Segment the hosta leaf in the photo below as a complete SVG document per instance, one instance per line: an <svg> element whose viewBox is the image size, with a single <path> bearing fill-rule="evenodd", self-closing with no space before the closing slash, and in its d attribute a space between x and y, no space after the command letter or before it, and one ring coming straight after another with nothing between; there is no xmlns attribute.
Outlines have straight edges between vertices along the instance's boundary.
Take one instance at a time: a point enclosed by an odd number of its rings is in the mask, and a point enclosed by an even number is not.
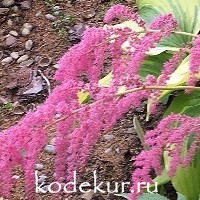
<svg viewBox="0 0 200 200"><path fill-rule="evenodd" d="M200 116L200 91L193 91L193 92L189 94L185 94L184 92L180 92L179 96L175 97L174 99L166 111L164 115L164 117L165 117L171 113L173 112L174 113L186 114L186 115L194 117Z"/></svg>
<svg viewBox="0 0 200 200"><path fill-rule="evenodd" d="M136 0L136 3L138 7L141 17L148 23L150 23L156 16L164 14L169 14L169 13L173 14L173 15L178 22L180 30L186 32L195 34L199 34L198 33L200 29L200 14L199 10L200 6L200 1L198 0L184 0L184 2L181 0L175 0L177 1L171 0ZM193 39L191 38L193 37L174 34L169 38L170 39L164 40L160 43L161 46L165 46L180 47L180 44L182 44Z"/></svg>
<svg viewBox="0 0 200 200"><path fill-rule="evenodd" d="M105 78L100 79L98 84L103 87L109 87L113 77L112 73L110 72L109 74L104 77Z"/></svg>
<svg viewBox="0 0 200 200"><path fill-rule="evenodd" d="M177 193L178 197L177 200L187 200L187 198L183 195L179 193Z"/></svg>
<svg viewBox="0 0 200 200"><path fill-rule="evenodd" d="M156 194L145 193L138 198L136 199L139 200L167 200L169 199L165 197L155 193Z"/></svg>
<svg viewBox="0 0 200 200"><path fill-rule="evenodd" d="M165 52L158 55L152 56L148 56L148 57L143 63L140 69L139 73L142 78L144 78L148 75L150 74L156 76L157 78L160 74L163 67L164 62L165 62L171 58L171 54L165 53Z"/></svg>

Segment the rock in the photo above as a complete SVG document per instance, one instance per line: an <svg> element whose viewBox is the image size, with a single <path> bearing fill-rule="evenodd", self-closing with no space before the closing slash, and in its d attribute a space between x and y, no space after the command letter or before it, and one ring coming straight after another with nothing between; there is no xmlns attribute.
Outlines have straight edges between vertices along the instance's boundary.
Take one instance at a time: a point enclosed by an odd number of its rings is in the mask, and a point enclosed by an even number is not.
<svg viewBox="0 0 200 200"><path fill-rule="evenodd" d="M54 11L58 11L62 9L60 6L54 6L53 9Z"/></svg>
<svg viewBox="0 0 200 200"><path fill-rule="evenodd" d="M45 18L51 21L55 21L56 19L56 17L51 14L47 14L46 13Z"/></svg>
<svg viewBox="0 0 200 200"><path fill-rule="evenodd" d="M40 171L44 168L43 164L38 164L40 163L36 164L35 169Z"/></svg>
<svg viewBox="0 0 200 200"><path fill-rule="evenodd" d="M38 63L38 64L40 67L44 67L49 66L52 61L53 60L49 57L44 57L40 59Z"/></svg>
<svg viewBox="0 0 200 200"><path fill-rule="evenodd" d="M41 174L43 175L40 175L37 182L40 184L40 183L44 182L47 177L48 176Z"/></svg>
<svg viewBox="0 0 200 200"><path fill-rule="evenodd" d="M55 64L54 66L53 64L53 68L58 69L59 68L59 64Z"/></svg>
<svg viewBox="0 0 200 200"><path fill-rule="evenodd" d="M17 31L13 30L8 33L11 35L17 37L18 35Z"/></svg>
<svg viewBox="0 0 200 200"><path fill-rule="evenodd" d="M8 35L8 37L6 39L6 46L10 46L15 44L17 40L14 36L10 35Z"/></svg>
<svg viewBox="0 0 200 200"><path fill-rule="evenodd" d="M25 49L28 50L28 51L32 49L33 45L33 41L31 40L27 40L25 44Z"/></svg>
<svg viewBox="0 0 200 200"><path fill-rule="evenodd" d="M20 67L28 67L34 63L34 60L33 59L29 59L29 60L24 61L20 63Z"/></svg>
<svg viewBox="0 0 200 200"><path fill-rule="evenodd" d="M11 63L13 60L13 58L12 57L8 57L4 58L1 62L3 66L4 65Z"/></svg>
<svg viewBox="0 0 200 200"><path fill-rule="evenodd" d="M29 23L25 23L24 22L23 27L28 29L31 30L33 29L33 25Z"/></svg>
<svg viewBox="0 0 200 200"><path fill-rule="evenodd" d="M112 152L112 147L105 149L105 153L107 154L111 152Z"/></svg>
<svg viewBox="0 0 200 200"><path fill-rule="evenodd" d="M18 106L15 106L13 110L13 114L18 115L22 115L26 112L26 108L25 107L21 105L16 105Z"/></svg>
<svg viewBox="0 0 200 200"><path fill-rule="evenodd" d="M20 176L16 175L13 175L12 178L16 180L20 179Z"/></svg>
<svg viewBox="0 0 200 200"><path fill-rule="evenodd" d="M20 6L22 10L26 10L30 9L31 5L31 1L24 1L20 3Z"/></svg>
<svg viewBox="0 0 200 200"><path fill-rule="evenodd" d="M107 134L103 136L104 139L108 141L112 140L114 137L115 136Z"/></svg>
<svg viewBox="0 0 200 200"><path fill-rule="evenodd" d="M13 21L10 19L8 19L7 24L8 26L12 26L13 25Z"/></svg>
<svg viewBox="0 0 200 200"><path fill-rule="evenodd" d="M37 17L41 16L43 14L41 13L43 12L39 11L34 15Z"/></svg>
<svg viewBox="0 0 200 200"><path fill-rule="evenodd" d="M25 28L23 28L22 31L22 35L25 36L30 35L31 31L29 29Z"/></svg>
<svg viewBox="0 0 200 200"><path fill-rule="evenodd" d="M116 153L120 154L120 148L118 147L115 149Z"/></svg>
<svg viewBox="0 0 200 200"><path fill-rule="evenodd" d="M19 7L18 6L14 6L13 8L12 6L12 11L16 13L19 12Z"/></svg>
<svg viewBox="0 0 200 200"><path fill-rule="evenodd" d="M46 145L44 149L44 151L50 154L56 155L54 154L56 154L55 150L55 146L51 145Z"/></svg>
<svg viewBox="0 0 200 200"><path fill-rule="evenodd" d="M29 57L28 55L24 55L20 57L19 57L17 61L17 63L20 63L27 60Z"/></svg>
<svg viewBox="0 0 200 200"><path fill-rule="evenodd" d="M3 0L2 2L3 6L8 7L9 7L15 4L15 1L13 0Z"/></svg>
<svg viewBox="0 0 200 200"><path fill-rule="evenodd" d="M9 55L14 59L18 59L19 57L19 53L17 52L13 52Z"/></svg>
<svg viewBox="0 0 200 200"><path fill-rule="evenodd" d="M89 190L91 191L85 193L80 197L86 200L92 200L92 199L94 195L94 191L93 190Z"/></svg>
<svg viewBox="0 0 200 200"><path fill-rule="evenodd" d="M0 15L5 15L9 12L9 8L0 8Z"/></svg>

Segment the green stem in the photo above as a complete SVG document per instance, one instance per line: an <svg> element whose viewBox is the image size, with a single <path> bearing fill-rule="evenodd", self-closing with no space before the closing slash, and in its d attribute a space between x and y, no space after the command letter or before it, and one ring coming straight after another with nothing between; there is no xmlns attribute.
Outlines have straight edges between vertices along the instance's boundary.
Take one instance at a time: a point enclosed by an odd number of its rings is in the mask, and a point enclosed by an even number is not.
<svg viewBox="0 0 200 200"><path fill-rule="evenodd" d="M131 93L144 90L200 90L200 87L190 86L176 86L172 87L162 86L143 86L141 87L132 89L121 92L119 92L115 95L117 96L121 96Z"/></svg>

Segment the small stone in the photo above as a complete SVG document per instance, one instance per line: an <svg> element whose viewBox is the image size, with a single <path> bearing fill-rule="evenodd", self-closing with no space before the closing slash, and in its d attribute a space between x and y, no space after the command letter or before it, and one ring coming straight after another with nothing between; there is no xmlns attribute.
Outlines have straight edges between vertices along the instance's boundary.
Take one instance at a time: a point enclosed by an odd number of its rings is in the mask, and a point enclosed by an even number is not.
<svg viewBox="0 0 200 200"><path fill-rule="evenodd" d="M3 66L4 65L11 63L13 60L13 58L12 57L8 57L4 58L1 62Z"/></svg>
<svg viewBox="0 0 200 200"><path fill-rule="evenodd" d="M115 150L116 152L116 153L120 154L120 150L118 146Z"/></svg>
<svg viewBox="0 0 200 200"><path fill-rule="evenodd" d="M25 28L23 28L22 31L22 35L25 36L30 35L31 31L29 29Z"/></svg>
<svg viewBox="0 0 200 200"><path fill-rule="evenodd" d="M17 61L17 63L20 63L27 60L29 57L28 55L24 55L20 57L19 57Z"/></svg>
<svg viewBox="0 0 200 200"><path fill-rule="evenodd" d="M109 141L113 139L115 137L112 135L107 134L103 136L104 139Z"/></svg>
<svg viewBox="0 0 200 200"><path fill-rule="evenodd" d="M37 182L40 184L40 183L44 182L47 177L46 175L40 175Z"/></svg>
<svg viewBox="0 0 200 200"><path fill-rule="evenodd" d="M31 50L33 46L33 41L31 40L27 40L25 44L25 49L27 50Z"/></svg>
<svg viewBox="0 0 200 200"><path fill-rule="evenodd" d="M17 52L13 52L9 55L14 59L18 59L19 57L19 53Z"/></svg>
<svg viewBox="0 0 200 200"><path fill-rule="evenodd" d="M29 59L29 60L24 61L20 63L20 67L28 67L34 63L34 60L33 59Z"/></svg>
<svg viewBox="0 0 200 200"><path fill-rule="evenodd" d="M18 6L14 6L13 8L12 6L12 11L16 12L15 13L19 12L19 7Z"/></svg>
<svg viewBox="0 0 200 200"><path fill-rule="evenodd" d="M94 191L93 190L89 190L91 191L84 193L81 197L86 200L92 200L94 195Z"/></svg>
<svg viewBox="0 0 200 200"><path fill-rule="evenodd" d="M54 154L56 154L55 150L55 146L51 145L46 145L44 149L45 151L46 152L50 154L56 155Z"/></svg>
<svg viewBox="0 0 200 200"><path fill-rule="evenodd" d="M3 0L2 2L3 6L8 7L9 7L15 4L15 1L13 0Z"/></svg>
<svg viewBox="0 0 200 200"><path fill-rule="evenodd" d="M8 19L7 24L8 26L12 26L13 25L13 21L10 19Z"/></svg>
<svg viewBox="0 0 200 200"><path fill-rule="evenodd" d="M105 153L107 154L111 152L112 152L112 147L105 149Z"/></svg>
<svg viewBox="0 0 200 200"><path fill-rule="evenodd" d="M18 35L17 31L13 30L14 31L10 31L9 34L13 36L17 37Z"/></svg>
<svg viewBox="0 0 200 200"><path fill-rule="evenodd" d="M12 178L17 180L20 179L20 176L16 175L13 175Z"/></svg>
<svg viewBox="0 0 200 200"><path fill-rule="evenodd" d="M30 9L31 5L31 1L24 1L20 3L20 6L22 10L26 10Z"/></svg>
<svg viewBox="0 0 200 200"><path fill-rule="evenodd" d="M42 164L38 164L40 163L36 164L35 169L41 171L44 167L44 165Z"/></svg>
<svg viewBox="0 0 200 200"><path fill-rule="evenodd" d="M43 14L41 13L43 12L39 11L34 15L37 17L41 16Z"/></svg>
<svg viewBox="0 0 200 200"><path fill-rule="evenodd" d="M53 64L53 68L58 69L59 68L59 64L55 64L54 66Z"/></svg>
<svg viewBox="0 0 200 200"><path fill-rule="evenodd" d="M51 21L55 21L56 19L56 17L51 14L47 14L46 13L45 18Z"/></svg>
<svg viewBox="0 0 200 200"><path fill-rule="evenodd" d="M53 10L58 11L62 9L60 6L55 6L54 5Z"/></svg>
<svg viewBox="0 0 200 200"><path fill-rule="evenodd" d="M15 44L17 39L13 36L11 35L9 35L6 39L6 46L10 46Z"/></svg>
<svg viewBox="0 0 200 200"><path fill-rule="evenodd" d="M41 188L41 189L47 192L49 191L49 185L46 185Z"/></svg>
<svg viewBox="0 0 200 200"><path fill-rule="evenodd" d="M9 8L0 8L0 15L5 15L9 12Z"/></svg>
<svg viewBox="0 0 200 200"><path fill-rule="evenodd" d="M33 29L33 25L29 23L25 23L24 22L23 27L28 29L31 30Z"/></svg>

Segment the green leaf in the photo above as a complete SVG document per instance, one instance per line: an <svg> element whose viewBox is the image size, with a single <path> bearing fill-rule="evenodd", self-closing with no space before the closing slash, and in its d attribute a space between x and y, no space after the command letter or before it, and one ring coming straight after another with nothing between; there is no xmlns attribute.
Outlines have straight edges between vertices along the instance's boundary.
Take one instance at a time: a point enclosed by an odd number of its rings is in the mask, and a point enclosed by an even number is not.
<svg viewBox="0 0 200 200"><path fill-rule="evenodd" d="M122 197L128 199L129 194L125 193L120 193L122 194L114 194L115 196Z"/></svg>
<svg viewBox="0 0 200 200"><path fill-rule="evenodd" d="M187 200L187 198L183 195L179 193L177 193L178 197L177 200Z"/></svg>
<svg viewBox="0 0 200 200"><path fill-rule="evenodd" d="M138 198L136 199L139 200L167 200L169 199L165 197L155 193L156 194L145 193L143 194Z"/></svg>
<svg viewBox="0 0 200 200"><path fill-rule="evenodd" d="M157 78L160 74L163 67L163 65L166 61L170 59L172 55L164 52L165 53L162 53L158 55L152 56L148 56L147 58L143 63L140 69L139 73L142 78L144 78L148 75L150 74L156 76Z"/></svg>
<svg viewBox="0 0 200 200"><path fill-rule="evenodd" d="M180 92L180 94L176 97L174 99L170 105L167 109L164 115L164 117L168 116L171 112L178 114L178 113L183 114L185 114L192 117L196 117L200 116L200 100L199 102L200 96L200 91L194 91L189 94L185 94L184 92Z"/></svg>
<svg viewBox="0 0 200 200"><path fill-rule="evenodd" d="M195 34L199 34L198 33L200 29L200 14L199 10L200 6L200 1L198 0L183 0L185 1L179 0L136 0L136 3L138 7L141 17L148 23L150 23L156 16L164 14L169 14L169 13L173 14L173 15L178 22L179 28L181 31ZM179 45L192 40L192 37L188 36L173 34L170 38L166 40L166 39L162 41L159 45L162 46L181 47Z"/></svg>
<svg viewBox="0 0 200 200"><path fill-rule="evenodd" d="M112 73L111 72L103 78L99 80L98 84L103 87L109 87L113 77Z"/></svg>

